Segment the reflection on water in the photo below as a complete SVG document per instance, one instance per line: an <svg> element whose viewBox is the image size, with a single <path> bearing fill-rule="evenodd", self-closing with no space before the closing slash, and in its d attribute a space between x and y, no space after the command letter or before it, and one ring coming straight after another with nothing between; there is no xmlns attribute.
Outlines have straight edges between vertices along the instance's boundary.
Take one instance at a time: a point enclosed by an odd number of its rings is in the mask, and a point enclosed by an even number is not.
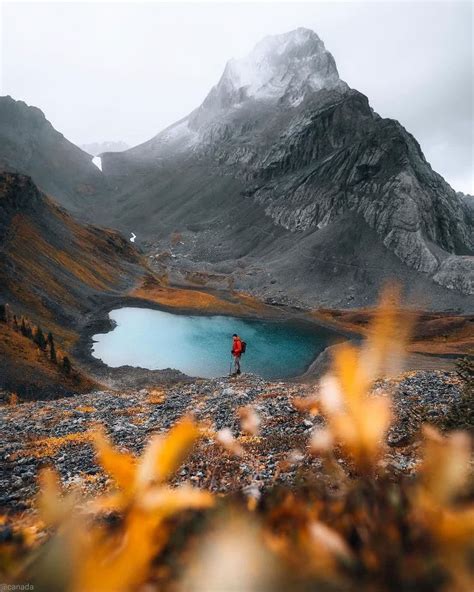
<svg viewBox="0 0 474 592"><path fill-rule="evenodd" d="M118 324L110 333L94 335L93 355L112 367L127 365L152 369L175 368L191 376L214 377L228 374L231 358L232 333L238 333L247 343L247 352L242 358L242 370L270 379L294 376L303 373L317 354L330 344L335 335L330 331L321 327L284 322L242 319L224 316L192 316L175 314L149 309L128 307L112 311L109 316Z"/></svg>

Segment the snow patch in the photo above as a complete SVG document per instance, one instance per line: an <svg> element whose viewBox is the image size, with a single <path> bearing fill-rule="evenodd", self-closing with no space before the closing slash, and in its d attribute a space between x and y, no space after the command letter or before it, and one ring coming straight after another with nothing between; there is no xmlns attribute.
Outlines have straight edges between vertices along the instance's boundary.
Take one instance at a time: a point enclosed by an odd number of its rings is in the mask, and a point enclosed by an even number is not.
<svg viewBox="0 0 474 592"><path fill-rule="evenodd" d="M99 168L102 172L102 161L101 157L97 156L96 156L92 159L92 163Z"/></svg>

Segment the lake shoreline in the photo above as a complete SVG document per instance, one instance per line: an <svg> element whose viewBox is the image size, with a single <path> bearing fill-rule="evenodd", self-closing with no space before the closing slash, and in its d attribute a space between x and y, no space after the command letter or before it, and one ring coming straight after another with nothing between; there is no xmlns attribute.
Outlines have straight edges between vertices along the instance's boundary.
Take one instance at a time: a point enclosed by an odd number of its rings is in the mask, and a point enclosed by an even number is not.
<svg viewBox="0 0 474 592"><path fill-rule="evenodd" d="M229 372L229 352L233 333L239 334L248 344L247 354L242 357L243 371L261 376L264 380L288 380L302 375L308 371L314 361L325 348L341 342L344 338L341 334L299 317L264 319L260 317L237 317L226 314L210 314L206 315L184 314L134 306L113 309L109 314L112 330L105 333L97 333L92 337L94 341L92 355L113 369L125 364L155 370L171 367L175 368L186 375L206 379L221 377Z"/></svg>
<svg viewBox="0 0 474 592"><path fill-rule="evenodd" d="M167 304L155 297L155 293L139 292L151 296L138 295L137 289L127 295L101 295L97 308L87 316L79 330L79 338L73 350L73 356L80 366L96 380L110 388L145 388L151 385L198 381L202 378L188 376L174 369L156 370L128 366L110 367L92 355L93 336L98 333L106 333L114 329L114 323L108 316L112 310L127 307L147 308L179 315L210 316L229 316L245 320L276 320L289 321L328 329L341 336L341 341L355 340L359 341L365 337L365 325L357 325L342 318L334 318L325 311L318 311L281 304L270 305L241 293L233 293L214 290L194 289L175 287L159 287L167 297L168 301L183 301L182 294L186 295L186 306L178 306ZM451 370L454 366L455 359L462 354L448 356L440 352L426 352L420 347L417 351L409 350L405 366L405 370ZM321 351L302 374L284 380L288 382L316 382L329 366L329 356L334 345L330 345ZM212 306L199 308L202 296L212 298ZM364 311L364 316L370 317L370 311L366 309L353 309L353 313ZM349 315L352 311L346 311L343 315ZM422 345L430 344L434 338Z"/></svg>
<svg viewBox="0 0 474 592"><path fill-rule="evenodd" d="M170 306L151 300L134 296L105 296L93 314L89 315L79 332L80 337L72 353L80 366L97 380L111 388L144 388L152 384L166 384L204 380L200 377L189 376L175 369L153 370L145 368L128 366L110 367L92 354L94 335L111 332L114 328L116 323L109 317L110 311L128 307L145 308L185 316L229 316L243 320L268 321L283 321L305 326L322 328L331 331L340 337L339 342L355 339L360 341L361 335L351 330L345 330L328 321L313 318L310 311L303 311L280 305L276 307L264 305L261 312L250 309L242 308L241 312L230 313L225 310L199 310L193 307L179 308ZM327 348L323 348L300 375L283 379L289 382L302 379L307 376L308 372Z"/></svg>

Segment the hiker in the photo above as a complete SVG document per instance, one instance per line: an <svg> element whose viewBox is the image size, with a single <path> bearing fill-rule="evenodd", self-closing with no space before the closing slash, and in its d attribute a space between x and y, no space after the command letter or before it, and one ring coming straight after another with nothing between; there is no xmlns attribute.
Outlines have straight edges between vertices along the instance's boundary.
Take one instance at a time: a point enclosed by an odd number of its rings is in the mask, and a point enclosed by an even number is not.
<svg viewBox="0 0 474 592"><path fill-rule="evenodd" d="M237 334L233 334L233 341L231 353L233 357L234 365L234 371L231 376L235 376L241 374L240 361L243 350L242 342L240 338Z"/></svg>

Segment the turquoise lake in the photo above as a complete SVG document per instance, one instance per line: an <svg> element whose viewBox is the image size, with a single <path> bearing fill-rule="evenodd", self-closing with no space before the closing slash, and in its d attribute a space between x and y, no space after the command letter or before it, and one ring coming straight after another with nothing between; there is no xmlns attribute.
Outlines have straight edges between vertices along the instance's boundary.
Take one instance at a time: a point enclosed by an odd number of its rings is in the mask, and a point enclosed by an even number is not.
<svg viewBox="0 0 474 592"><path fill-rule="evenodd" d="M110 311L109 316L117 325L109 333L94 335L93 355L112 367L126 365L151 369L177 369L188 375L207 378L228 375L231 358L232 334L237 333L247 344L247 351L242 357L242 371L254 373L268 379L286 378L302 374L320 352L334 341L337 335L328 329L307 323L245 319L226 316L195 316L178 314L143 308L126 307Z"/></svg>

